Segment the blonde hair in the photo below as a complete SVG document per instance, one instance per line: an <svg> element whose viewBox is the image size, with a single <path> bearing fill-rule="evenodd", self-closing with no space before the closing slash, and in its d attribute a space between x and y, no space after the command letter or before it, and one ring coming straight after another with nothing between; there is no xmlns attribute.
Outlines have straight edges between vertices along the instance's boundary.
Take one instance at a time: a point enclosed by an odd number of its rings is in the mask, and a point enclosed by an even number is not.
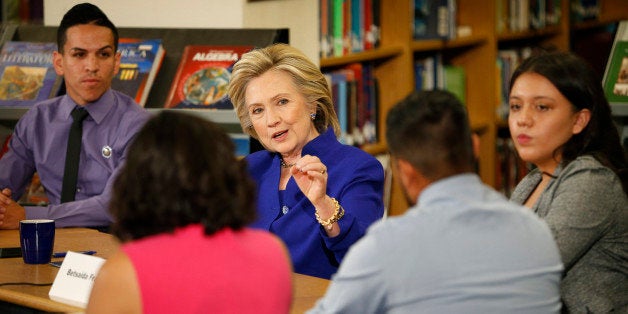
<svg viewBox="0 0 628 314"><path fill-rule="evenodd" d="M331 126L337 137L340 133L339 122L332 101L330 88L328 82L318 67L312 62L299 50L286 44L274 44L267 47L253 50L243 55L241 59L234 65L229 86L228 94L234 106L244 132L257 139L260 139L253 127L246 104L245 93L249 82L270 70L278 70L288 74L299 91L306 98L307 103L316 107L316 117L313 122L317 131L322 134Z"/></svg>

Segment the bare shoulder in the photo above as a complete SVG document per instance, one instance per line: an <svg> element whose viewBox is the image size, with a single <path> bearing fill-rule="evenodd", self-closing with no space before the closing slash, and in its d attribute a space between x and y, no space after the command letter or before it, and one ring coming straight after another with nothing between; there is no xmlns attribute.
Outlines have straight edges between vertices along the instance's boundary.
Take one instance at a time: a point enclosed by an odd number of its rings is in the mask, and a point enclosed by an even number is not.
<svg viewBox="0 0 628 314"><path fill-rule="evenodd" d="M87 308L85 313L141 313L142 309L140 293L136 275L133 265L127 255L123 251L118 251L103 264L99 271L94 283Z"/></svg>

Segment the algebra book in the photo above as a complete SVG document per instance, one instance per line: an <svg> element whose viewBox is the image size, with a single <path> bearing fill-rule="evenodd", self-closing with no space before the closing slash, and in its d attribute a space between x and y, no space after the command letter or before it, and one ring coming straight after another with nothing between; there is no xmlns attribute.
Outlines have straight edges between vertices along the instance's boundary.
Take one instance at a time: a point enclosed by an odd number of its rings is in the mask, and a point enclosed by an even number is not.
<svg viewBox="0 0 628 314"><path fill-rule="evenodd" d="M176 74L169 93L165 108L192 108L215 109L234 109L227 96L227 91L233 66L243 54L253 49L253 46L225 46L203 45L188 45L184 49Z"/></svg>
<svg viewBox="0 0 628 314"><path fill-rule="evenodd" d="M165 51L163 47L161 39L120 38L118 48L121 55L120 68L119 72L114 78L112 82L112 88L126 94L135 99L138 104L144 107L150 91L165 55Z"/></svg>
<svg viewBox="0 0 628 314"><path fill-rule="evenodd" d="M8 41L4 44L0 53L0 106L12 106L25 107L30 106L40 101L57 96L62 82L61 77L56 74L53 65L53 53L56 49L56 43Z"/></svg>

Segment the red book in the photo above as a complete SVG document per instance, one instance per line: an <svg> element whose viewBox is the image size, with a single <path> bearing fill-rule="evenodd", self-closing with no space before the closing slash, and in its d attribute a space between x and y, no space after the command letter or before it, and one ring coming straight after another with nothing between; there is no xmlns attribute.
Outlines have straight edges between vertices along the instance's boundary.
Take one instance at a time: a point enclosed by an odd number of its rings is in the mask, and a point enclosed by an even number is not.
<svg viewBox="0 0 628 314"><path fill-rule="evenodd" d="M373 5L371 0L364 0L364 18L363 22L364 36L364 50L374 49L374 36L372 28L373 22Z"/></svg>
<svg viewBox="0 0 628 314"><path fill-rule="evenodd" d="M234 109L227 96L227 91L233 65L240 59L243 54L253 49L253 46L225 46L203 45L188 45L184 49L178 68L169 93L165 108L192 108L215 109Z"/></svg>

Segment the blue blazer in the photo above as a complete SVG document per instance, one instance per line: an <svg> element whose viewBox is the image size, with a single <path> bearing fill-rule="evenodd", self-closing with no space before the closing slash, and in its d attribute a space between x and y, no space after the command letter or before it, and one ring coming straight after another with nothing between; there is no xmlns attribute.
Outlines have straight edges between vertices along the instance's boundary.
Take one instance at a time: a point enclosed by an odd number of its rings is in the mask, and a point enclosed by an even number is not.
<svg viewBox="0 0 628 314"><path fill-rule="evenodd" d="M303 149L302 154L317 156L328 169L327 195L336 198L345 211L345 215L338 221L341 231L338 236L330 238L315 218L315 208L298 187L291 177L283 194L283 205L278 190L281 166L279 154L267 151L258 151L246 157L250 173L258 184L257 195L258 220L251 227L268 230L280 237L288 248L295 272L328 279L336 272L340 263L350 246L363 236L369 226L383 216L383 193L384 173L381 163L374 157L358 148L338 143L332 128L309 142Z"/></svg>

